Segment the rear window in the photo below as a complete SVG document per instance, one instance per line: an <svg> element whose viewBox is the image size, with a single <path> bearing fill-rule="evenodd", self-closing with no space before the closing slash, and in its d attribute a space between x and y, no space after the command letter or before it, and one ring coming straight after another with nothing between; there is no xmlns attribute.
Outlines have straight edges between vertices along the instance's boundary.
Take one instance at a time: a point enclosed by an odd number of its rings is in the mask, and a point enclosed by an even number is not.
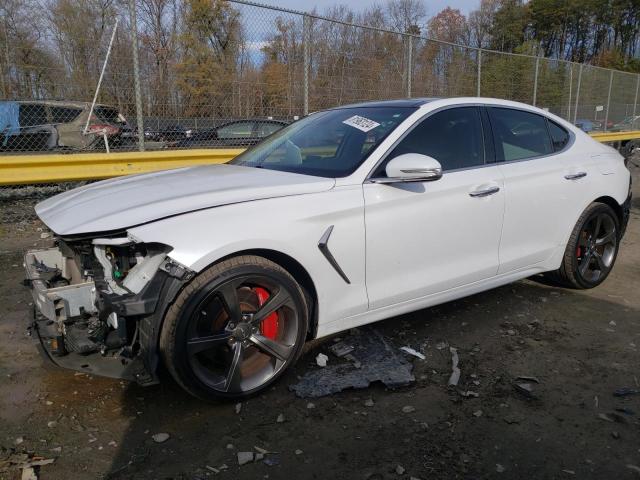
<svg viewBox="0 0 640 480"><path fill-rule="evenodd" d="M565 129L554 122L548 119L549 131L551 137L554 151L558 152L565 148L569 141L569 133Z"/></svg>
<svg viewBox="0 0 640 480"><path fill-rule="evenodd" d="M19 108L19 121L20 127L30 127L44 125L48 124L45 105L41 104L21 104Z"/></svg>
<svg viewBox="0 0 640 480"><path fill-rule="evenodd" d="M53 123L69 123L75 120L79 116L82 111L83 110L78 108L60 107L55 106L50 108Z"/></svg>
<svg viewBox="0 0 640 480"><path fill-rule="evenodd" d="M116 108L96 106L94 109L94 115L101 121L110 123L115 124L120 124L125 123L123 117L121 116Z"/></svg>
<svg viewBox="0 0 640 480"><path fill-rule="evenodd" d="M488 109L492 126L496 151L499 160L506 161L520 160L549 154L553 152L545 117L525 111L514 109L492 107Z"/></svg>

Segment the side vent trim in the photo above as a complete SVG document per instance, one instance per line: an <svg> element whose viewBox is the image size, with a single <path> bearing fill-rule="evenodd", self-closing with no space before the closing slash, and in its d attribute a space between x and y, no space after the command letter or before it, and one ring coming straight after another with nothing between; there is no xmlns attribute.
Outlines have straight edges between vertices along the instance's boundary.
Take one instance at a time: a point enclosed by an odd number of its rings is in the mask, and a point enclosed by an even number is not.
<svg viewBox="0 0 640 480"><path fill-rule="evenodd" d="M330 264L347 284L351 284L351 282L333 256L329 249L328 245L329 239L333 231L334 225L329 226L320 239L318 243L318 247L321 252L325 257Z"/></svg>

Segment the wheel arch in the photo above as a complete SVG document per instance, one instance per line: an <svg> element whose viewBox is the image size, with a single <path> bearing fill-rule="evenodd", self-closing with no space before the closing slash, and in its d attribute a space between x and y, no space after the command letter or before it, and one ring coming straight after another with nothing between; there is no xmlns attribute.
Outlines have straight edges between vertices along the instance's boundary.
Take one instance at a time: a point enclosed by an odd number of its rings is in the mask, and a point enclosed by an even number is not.
<svg viewBox="0 0 640 480"><path fill-rule="evenodd" d="M619 225L622 225L624 220L624 213L623 206L618 203L613 197L609 196L601 196L594 200L593 203L600 203L608 205L615 213L619 223Z"/></svg>

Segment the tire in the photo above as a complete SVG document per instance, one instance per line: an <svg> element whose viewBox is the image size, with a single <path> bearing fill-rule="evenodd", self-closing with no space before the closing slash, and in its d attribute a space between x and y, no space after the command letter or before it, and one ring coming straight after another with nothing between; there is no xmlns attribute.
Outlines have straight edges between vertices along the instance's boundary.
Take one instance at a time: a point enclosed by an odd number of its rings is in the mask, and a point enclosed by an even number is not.
<svg viewBox="0 0 640 480"><path fill-rule="evenodd" d="M602 203L591 203L578 219L567 244L561 266L558 270L552 273L551 278L563 286L576 289L588 289L596 287L606 279L614 266L618 251L620 236L620 227L618 218L612 208Z"/></svg>
<svg viewBox="0 0 640 480"><path fill-rule="evenodd" d="M303 291L294 278L280 266L262 257L245 255L229 258L201 272L183 289L165 315L160 337L160 351L166 367L177 382L189 393L203 400L224 399L235 400L248 397L266 388L278 379L299 357L306 338L309 322L308 308Z"/></svg>

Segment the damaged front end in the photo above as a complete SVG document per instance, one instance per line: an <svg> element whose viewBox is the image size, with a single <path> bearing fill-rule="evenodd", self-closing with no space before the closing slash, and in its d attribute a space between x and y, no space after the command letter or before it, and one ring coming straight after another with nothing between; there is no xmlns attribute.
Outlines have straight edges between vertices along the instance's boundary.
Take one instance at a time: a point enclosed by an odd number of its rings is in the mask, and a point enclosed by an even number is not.
<svg viewBox="0 0 640 480"><path fill-rule="evenodd" d="M38 337L42 352L54 363L62 367L102 376L134 380L143 385L157 384L156 369L158 363L157 346L158 330L166 308L185 282L193 276L193 272L169 257L170 247L157 243L144 244L124 235L104 238L84 239L57 239L55 248L27 251L24 261L27 278L25 283L31 287L35 308L31 331Z"/></svg>

